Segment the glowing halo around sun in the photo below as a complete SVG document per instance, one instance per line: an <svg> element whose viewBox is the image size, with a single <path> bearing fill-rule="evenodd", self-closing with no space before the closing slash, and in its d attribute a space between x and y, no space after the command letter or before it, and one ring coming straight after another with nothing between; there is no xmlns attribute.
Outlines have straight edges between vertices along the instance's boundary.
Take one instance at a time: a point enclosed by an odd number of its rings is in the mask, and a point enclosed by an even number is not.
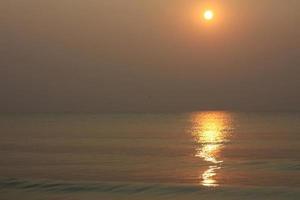
<svg viewBox="0 0 300 200"><path fill-rule="evenodd" d="M203 1L197 4L193 5L193 7L191 7L191 18L195 24L198 29L199 27L201 31L205 31L218 30L222 29L228 22L228 16L231 16L230 12L225 5L222 4L220 0L218 3L212 3L212 1L208 3L206 2L208 1L203 0Z"/></svg>
<svg viewBox="0 0 300 200"><path fill-rule="evenodd" d="M205 10L203 14L203 18L207 21L210 21L214 19L214 12L211 10Z"/></svg>

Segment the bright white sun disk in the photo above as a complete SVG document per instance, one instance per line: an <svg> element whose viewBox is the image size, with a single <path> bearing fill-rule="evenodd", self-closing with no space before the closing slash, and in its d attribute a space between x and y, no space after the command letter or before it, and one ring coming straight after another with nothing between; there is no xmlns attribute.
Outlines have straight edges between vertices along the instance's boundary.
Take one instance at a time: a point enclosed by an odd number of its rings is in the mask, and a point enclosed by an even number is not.
<svg viewBox="0 0 300 200"><path fill-rule="evenodd" d="M214 14L212 10L207 10L203 13L205 14L203 15L205 20L212 20L214 18Z"/></svg>

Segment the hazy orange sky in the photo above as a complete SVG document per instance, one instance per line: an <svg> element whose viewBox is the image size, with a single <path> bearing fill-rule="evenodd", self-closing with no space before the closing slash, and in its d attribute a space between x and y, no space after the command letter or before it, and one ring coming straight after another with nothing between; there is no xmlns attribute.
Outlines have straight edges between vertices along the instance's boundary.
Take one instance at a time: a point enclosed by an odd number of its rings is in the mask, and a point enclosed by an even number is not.
<svg viewBox="0 0 300 200"><path fill-rule="evenodd" d="M188 111L206 109L269 110L300 110L300 0L217 0L213 1L189 0L33 0L1 0L0 5L0 36L1 40L0 71L0 112L137 112ZM208 24L201 17L203 9L209 8L215 10L216 18Z"/></svg>

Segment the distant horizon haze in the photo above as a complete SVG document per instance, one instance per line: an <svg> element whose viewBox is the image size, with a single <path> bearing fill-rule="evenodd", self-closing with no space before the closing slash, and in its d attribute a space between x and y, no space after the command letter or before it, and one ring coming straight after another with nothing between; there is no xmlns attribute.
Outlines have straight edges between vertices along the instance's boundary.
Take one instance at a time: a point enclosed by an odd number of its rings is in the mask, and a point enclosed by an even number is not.
<svg viewBox="0 0 300 200"><path fill-rule="evenodd" d="M197 1L193 0L133 0L129 1L119 0L62 0L58 1L46 0L2 0L0 4L0 113L86 112L95 113L150 112L186 112L202 110L273 111L300 111L300 0L264 0L260 1L244 0ZM202 9L214 9L215 18L210 24L201 22Z"/></svg>

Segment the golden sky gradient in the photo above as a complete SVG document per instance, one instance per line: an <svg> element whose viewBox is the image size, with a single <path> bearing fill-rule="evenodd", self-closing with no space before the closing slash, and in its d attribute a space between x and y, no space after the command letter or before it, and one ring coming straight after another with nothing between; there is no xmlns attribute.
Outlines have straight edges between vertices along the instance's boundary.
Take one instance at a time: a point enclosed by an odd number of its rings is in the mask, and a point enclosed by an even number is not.
<svg viewBox="0 0 300 200"><path fill-rule="evenodd" d="M8 111L161 111L208 109L254 109L281 110L300 109L299 98L299 75L300 14L299 10L300 4L299 0L263 0L259 1L247 0L192 1L192 0L71 0L54 1L50 0L5 0L0 2L1 11L0 16L1 28L0 87L3 97L0 101L0 110ZM215 16L211 23L204 23L202 14L205 9L214 9Z"/></svg>

